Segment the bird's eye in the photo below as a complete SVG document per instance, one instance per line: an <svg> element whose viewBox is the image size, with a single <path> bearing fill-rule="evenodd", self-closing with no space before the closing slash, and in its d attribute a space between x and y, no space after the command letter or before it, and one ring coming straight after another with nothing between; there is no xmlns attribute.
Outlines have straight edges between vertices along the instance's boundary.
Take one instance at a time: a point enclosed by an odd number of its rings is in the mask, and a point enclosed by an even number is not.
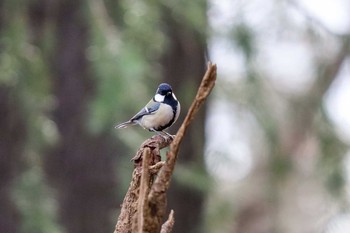
<svg viewBox="0 0 350 233"><path fill-rule="evenodd" d="M168 91L166 95L171 95L172 93L170 90L169 93Z"/></svg>

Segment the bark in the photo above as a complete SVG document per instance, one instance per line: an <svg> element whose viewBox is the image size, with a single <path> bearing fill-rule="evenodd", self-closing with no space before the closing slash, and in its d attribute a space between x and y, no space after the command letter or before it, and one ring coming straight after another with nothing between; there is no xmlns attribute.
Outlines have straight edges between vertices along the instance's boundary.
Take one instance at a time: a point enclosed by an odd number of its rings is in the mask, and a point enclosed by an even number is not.
<svg viewBox="0 0 350 233"><path fill-rule="evenodd" d="M135 168L132 175L132 180L128 190L121 206L121 212L118 219L114 233L123 233L132 232L133 226L133 222L137 215L138 201L140 194L140 188L142 171L142 167L145 167L147 163L151 167L149 170L151 174L156 175L163 163L160 160L160 149L167 147L171 143L171 139L165 140L159 136L154 136L143 143L133 158ZM149 160L146 159L146 164L143 165L144 151L148 150L151 155ZM146 189L143 187L143 198L145 195Z"/></svg>
<svg viewBox="0 0 350 233"><path fill-rule="evenodd" d="M171 210L167 221L163 224L161 229L160 233L171 233L175 222L174 213L174 212L175 211Z"/></svg>

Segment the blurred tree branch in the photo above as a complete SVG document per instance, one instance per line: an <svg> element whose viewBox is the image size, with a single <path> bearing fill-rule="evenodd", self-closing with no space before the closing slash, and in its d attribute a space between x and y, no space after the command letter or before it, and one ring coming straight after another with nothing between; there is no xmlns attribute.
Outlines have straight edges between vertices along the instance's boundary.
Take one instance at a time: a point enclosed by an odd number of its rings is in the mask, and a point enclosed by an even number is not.
<svg viewBox="0 0 350 233"><path fill-rule="evenodd" d="M350 52L350 35L346 35L348 36L341 37L341 44L339 49L337 53L334 57L334 58L330 60L331 61L327 63L320 61L319 64L319 68L320 72L314 84L309 93L316 94L314 98L319 98L319 97L324 95L331 85L332 83L336 78L343 63Z"/></svg>
<svg viewBox="0 0 350 233"><path fill-rule="evenodd" d="M312 123L315 116L315 113L322 103L324 96L329 89L336 78L342 65L346 59L349 54L350 48L350 37L344 37L341 44L339 49L336 54L333 58L329 58L325 61L323 60L319 60L317 66L317 72L315 81L306 95L300 96L293 100L292 98L291 102L295 105L296 111L300 117L294 118L295 121L292 126L290 130L291 134L289 135L294 136L293 141L294 141L290 146L289 150L292 148L297 148L297 145L305 139L306 133L312 127Z"/></svg>
<svg viewBox="0 0 350 233"><path fill-rule="evenodd" d="M216 75L216 65L208 62L208 68L203 78L194 101L189 110L185 119L172 142L170 138L165 139L157 135L145 141L137 152L133 159L135 167L133 172L131 184L122 204L121 210L114 233L141 232L147 232L151 233L160 232L171 232L174 221L174 214L171 210L168 220L161 226L166 210L166 193L168 189L176 162L180 144L190 124L198 111L215 85ZM160 149L170 145L170 150L167 154L165 163L160 161ZM157 175L157 169L152 169L155 167L161 168Z"/></svg>
<svg viewBox="0 0 350 233"><path fill-rule="evenodd" d="M340 197L344 188L342 168L343 157L346 152L345 146L328 117L323 111L324 101L327 93L337 78L344 63L349 56L350 48L350 35L339 35L331 32L320 22L315 22L306 14L306 19L315 23L336 39L338 45L335 51L329 54L320 54L320 46L313 47L315 70L313 82L307 92L301 95L286 98L277 91L271 94L271 89L267 89L264 85L267 81L259 77L254 67L249 67L247 76L251 78L246 80L247 84L242 93L248 93L247 100L247 105L256 118L263 131L266 141L267 148L269 155L267 168L262 162L253 172L251 184L258 182L261 187L269 187L268 192L262 192L245 203L237 215L237 221L236 232L264 232L279 231L286 232L290 229L299 229L296 225L304 221L305 215L295 216L287 224L280 221L282 212L284 219L288 218L288 210L293 209L295 204L290 204L294 197L298 195L297 189L303 190L303 195L319 195L320 199L327 195L318 191L325 188L332 194L336 194ZM285 109L273 111L276 109L274 98L283 98L280 103L289 106ZM315 183L311 191L304 187L306 182ZM323 169L321 174L311 178L319 168ZM259 192L252 185L248 191L253 193ZM311 229L313 226L305 221L304 227ZM322 215L315 214L317 219Z"/></svg>

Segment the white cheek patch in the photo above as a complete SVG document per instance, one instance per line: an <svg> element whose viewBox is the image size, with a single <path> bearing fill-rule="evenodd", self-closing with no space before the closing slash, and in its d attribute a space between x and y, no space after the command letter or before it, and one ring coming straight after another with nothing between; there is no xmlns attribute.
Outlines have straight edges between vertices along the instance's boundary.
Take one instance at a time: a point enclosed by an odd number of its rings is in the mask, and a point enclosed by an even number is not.
<svg viewBox="0 0 350 233"><path fill-rule="evenodd" d="M154 97L155 101L158 102L163 102L165 97L165 96L158 94L157 93Z"/></svg>
<svg viewBox="0 0 350 233"><path fill-rule="evenodd" d="M174 93L172 93L172 96L176 101L177 99Z"/></svg>

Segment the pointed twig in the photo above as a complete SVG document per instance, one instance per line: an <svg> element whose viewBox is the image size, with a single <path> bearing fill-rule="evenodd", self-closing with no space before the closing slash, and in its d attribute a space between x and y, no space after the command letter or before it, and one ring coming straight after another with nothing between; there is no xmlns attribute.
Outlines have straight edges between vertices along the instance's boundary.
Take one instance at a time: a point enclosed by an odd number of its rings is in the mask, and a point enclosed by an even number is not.
<svg viewBox="0 0 350 233"><path fill-rule="evenodd" d="M149 169L152 175L155 175L162 165L164 163L160 161L160 149L169 146L172 140L169 137L166 141L163 137L156 135L151 138L146 140L141 146L138 150L133 158L135 168L132 175L132 180L130 184L127 192L121 206L121 211L118 218L114 233L131 233L133 221L136 217L138 207L138 203L140 192L140 187L142 172L143 171L142 167L145 150L149 150L151 153L149 164L151 165Z"/></svg>
<svg viewBox="0 0 350 233"><path fill-rule="evenodd" d="M160 233L171 233L175 222L174 216L174 212L172 209L169 215L168 220L162 225Z"/></svg>
<svg viewBox="0 0 350 233"><path fill-rule="evenodd" d="M151 188L148 198L149 203L147 208L144 210L148 212L145 227L145 232L159 232L160 230L162 220L165 214L166 206L166 191L168 190L171 179L178 155L179 147L188 127L194 118L196 114L210 93L213 88L215 84L216 78L216 65L214 64L208 63L208 67L196 95L195 99L192 104L186 116L184 121L178 131L173 141L170 146L170 150L167 154L167 158L165 162Z"/></svg>

